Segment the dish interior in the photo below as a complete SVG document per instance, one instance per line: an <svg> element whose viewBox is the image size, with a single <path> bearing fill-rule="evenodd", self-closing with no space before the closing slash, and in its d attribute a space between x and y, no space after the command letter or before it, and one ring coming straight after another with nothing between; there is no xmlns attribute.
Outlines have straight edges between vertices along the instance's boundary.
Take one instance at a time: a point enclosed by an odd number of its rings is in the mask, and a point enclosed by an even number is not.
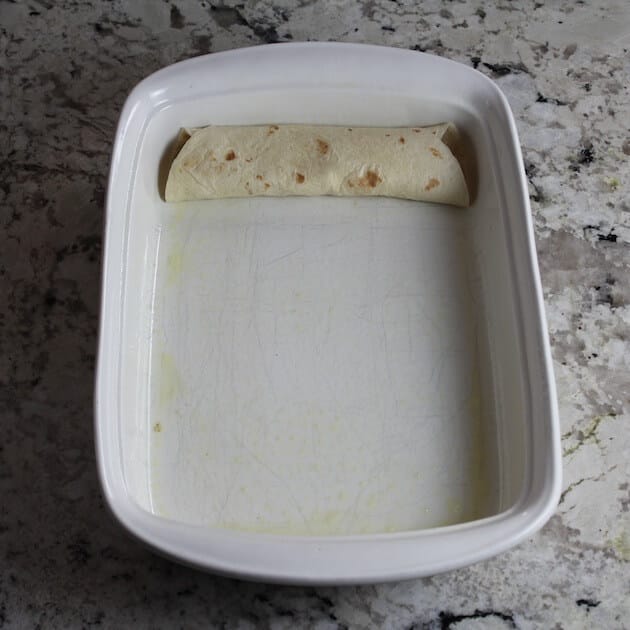
<svg viewBox="0 0 630 630"><path fill-rule="evenodd" d="M128 217L121 359L121 453L128 492L142 508L159 516L191 524L273 534L344 535L409 531L463 523L501 513L516 502L525 485L525 426L519 366L520 352L500 199L495 174L495 157L483 119L458 105L378 92L288 89L250 94L227 94L161 109L149 120L137 157ZM160 199L156 178L161 157L180 126L297 122L316 124L413 126L452 120L466 133L477 158L477 195L470 209L383 198L253 198L167 204Z"/></svg>

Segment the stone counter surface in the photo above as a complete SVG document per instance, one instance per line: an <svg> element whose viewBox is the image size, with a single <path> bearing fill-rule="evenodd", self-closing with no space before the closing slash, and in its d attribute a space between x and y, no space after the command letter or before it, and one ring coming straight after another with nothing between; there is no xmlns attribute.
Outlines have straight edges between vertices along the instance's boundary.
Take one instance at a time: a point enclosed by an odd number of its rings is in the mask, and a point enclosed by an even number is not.
<svg viewBox="0 0 630 630"><path fill-rule="evenodd" d="M630 316L630 4L624 1L484 2L473 0L416 3L409 0L231 2L141 0L132 2L30 0L0 3L0 567L0 628L134 627L317 628L630 628L630 350L628 339ZM528 179L558 388L564 460L563 493L557 513L538 535L497 558L434 578L367 587L304 588L245 583L204 574L157 557L132 540L108 517L100 491L93 452L93 385L98 318L104 194L115 127L125 96L139 80L161 67L194 55L263 43L305 40L331 40L374 43L426 51L472 65L495 80L507 96L517 119Z"/></svg>

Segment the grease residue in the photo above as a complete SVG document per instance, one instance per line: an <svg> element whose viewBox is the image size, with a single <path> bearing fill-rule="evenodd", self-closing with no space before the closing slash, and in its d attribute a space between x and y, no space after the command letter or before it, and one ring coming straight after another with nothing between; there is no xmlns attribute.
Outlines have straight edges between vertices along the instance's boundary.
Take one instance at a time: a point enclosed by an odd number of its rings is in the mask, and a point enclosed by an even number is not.
<svg viewBox="0 0 630 630"><path fill-rule="evenodd" d="M184 269L184 254L180 246L175 246L168 254L166 262L166 279L167 283L172 285L178 282Z"/></svg>
<svg viewBox="0 0 630 630"><path fill-rule="evenodd" d="M264 533L314 535L363 534L414 530L466 521L489 514L483 506L488 491L484 463L487 456L474 336L475 325L463 287L468 266L453 264L453 239L462 236L450 227L459 215L439 215L437 227L424 237L427 219L392 201L383 215L356 200L344 205L345 220L335 214L295 214L295 200L289 200L282 221L264 203L254 222L249 208L236 201L213 205L212 212L194 212L173 219L163 230L155 287L150 393L152 403L149 424L152 506L157 514L187 523ZM439 283L434 278L435 268L442 270Z"/></svg>
<svg viewBox="0 0 630 630"><path fill-rule="evenodd" d="M164 352L160 352L158 356L156 368L157 396L159 406L163 408L177 398L181 391L182 383L179 372L174 359L171 354Z"/></svg>

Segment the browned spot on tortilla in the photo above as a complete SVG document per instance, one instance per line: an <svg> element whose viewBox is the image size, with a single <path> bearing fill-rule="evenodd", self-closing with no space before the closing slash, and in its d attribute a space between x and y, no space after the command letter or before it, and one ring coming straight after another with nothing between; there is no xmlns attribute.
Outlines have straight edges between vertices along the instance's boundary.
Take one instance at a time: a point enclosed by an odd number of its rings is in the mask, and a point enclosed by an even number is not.
<svg viewBox="0 0 630 630"><path fill-rule="evenodd" d="M197 168L199 165L200 160L193 155L192 155L188 157L182 162L182 167L189 169Z"/></svg>
<svg viewBox="0 0 630 630"><path fill-rule="evenodd" d="M441 159L442 159L443 156L442 155L438 149L434 147L430 147L429 149L433 156L438 158Z"/></svg>
<svg viewBox="0 0 630 630"><path fill-rule="evenodd" d="M266 189L270 188L270 184L267 182L264 183L264 188Z"/></svg>
<svg viewBox="0 0 630 630"><path fill-rule="evenodd" d="M354 185L352 181L348 181L347 183L350 188L354 187Z"/></svg>
<svg viewBox="0 0 630 630"><path fill-rule="evenodd" d="M390 134L385 134L385 137L389 137L392 135Z"/></svg>
<svg viewBox="0 0 630 630"><path fill-rule="evenodd" d="M359 178L357 182L359 186L364 188L368 187L371 188L375 188L378 184L382 182L382 178L374 171L368 170L365 175Z"/></svg>
<svg viewBox="0 0 630 630"><path fill-rule="evenodd" d="M231 161L235 159L236 157L236 155L234 151L233 150L229 150L226 154L225 156L225 160L227 161Z"/></svg>
<svg viewBox="0 0 630 630"><path fill-rule="evenodd" d="M399 139L399 143L404 144L405 142L404 136L403 138L402 135Z"/></svg>
<svg viewBox="0 0 630 630"><path fill-rule="evenodd" d="M418 128L412 128L412 131L416 133L419 133L421 130Z"/></svg>
<svg viewBox="0 0 630 630"><path fill-rule="evenodd" d="M249 163L252 161L252 158L246 158L245 161Z"/></svg>
<svg viewBox="0 0 630 630"><path fill-rule="evenodd" d="M305 179L305 176L301 173L296 173L295 176L296 182L302 184L300 183L304 183Z"/></svg>
<svg viewBox="0 0 630 630"><path fill-rule="evenodd" d="M261 181L263 180L263 176L259 174L257 174L256 177L257 180Z"/></svg>
<svg viewBox="0 0 630 630"><path fill-rule="evenodd" d="M329 150L329 143L321 139L317 139L317 143L319 154L323 155L327 154Z"/></svg>
<svg viewBox="0 0 630 630"><path fill-rule="evenodd" d="M424 189L425 191L429 191L434 188L438 186L439 186L440 182L438 179L434 178L430 178Z"/></svg>
<svg viewBox="0 0 630 630"><path fill-rule="evenodd" d="M276 125L270 125L268 131L268 135L272 135L275 131L279 129L280 128Z"/></svg>
<svg viewBox="0 0 630 630"><path fill-rule="evenodd" d="M351 128L347 128L347 130L351 132L352 131L354 130Z"/></svg>
<svg viewBox="0 0 630 630"><path fill-rule="evenodd" d="M154 432L158 433L161 432L162 428L161 424L159 422L155 424L154 424L153 428Z"/></svg>

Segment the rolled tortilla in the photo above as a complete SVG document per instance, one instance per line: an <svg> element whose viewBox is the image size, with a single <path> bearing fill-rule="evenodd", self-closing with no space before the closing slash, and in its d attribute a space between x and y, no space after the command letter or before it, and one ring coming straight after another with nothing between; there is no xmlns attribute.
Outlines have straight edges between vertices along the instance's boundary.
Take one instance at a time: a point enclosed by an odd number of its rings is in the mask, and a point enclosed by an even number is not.
<svg viewBox="0 0 630 630"><path fill-rule="evenodd" d="M345 196L385 196L465 206L469 206L469 193L461 166L453 153L459 137L454 124L446 123L428 127L394 128L289 125L239 126L215 126L181 130L180 139L181 147L171 166L166 183L165 198L168 202L235 197L260 196L322 195Z"/></svg>

